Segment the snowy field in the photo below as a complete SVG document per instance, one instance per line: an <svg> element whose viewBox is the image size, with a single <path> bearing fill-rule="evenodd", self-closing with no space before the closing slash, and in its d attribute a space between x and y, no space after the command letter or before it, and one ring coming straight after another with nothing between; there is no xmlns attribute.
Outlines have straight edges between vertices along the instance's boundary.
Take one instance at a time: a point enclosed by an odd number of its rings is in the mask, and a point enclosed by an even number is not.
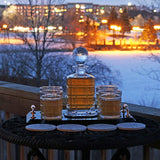
<svg viewBox="0 0 160 160"><path fill-rule="evenodd" d="M160 52L160 51L109 51L98 51L94 52L89 52L89 55L93 55L100 59L107 65L112 67L112 69L120 71L121 75L120 80L121 78L122 85L118 87L122 90L122 101L125 102L137 104L154 107L159 108L160 108L160 80L159 82L149 78L147 75L142 75L143 70L145 69L147 70L151 68L157 69L160 68L160 64L153 62L147 58L151 52L158 53Z"/></svg>

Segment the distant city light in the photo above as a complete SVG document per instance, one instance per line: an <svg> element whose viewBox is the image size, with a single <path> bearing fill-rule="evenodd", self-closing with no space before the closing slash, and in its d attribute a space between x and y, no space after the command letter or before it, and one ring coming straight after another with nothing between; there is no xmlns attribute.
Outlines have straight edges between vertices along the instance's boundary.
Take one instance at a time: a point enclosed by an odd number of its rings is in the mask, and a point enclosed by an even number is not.
<svg viewBox="0 0 160 160"><path fill-rule="evenodd" d="M79 22L81 23L85 21L84 19L80 19Z"/></svg>
<svg viewBox="0 0 160 160"><path fill-rule="evenodd" d="M133 4L130 2L128 2L128 6L131 6Z"/></svg>
<svg viewBox="0 0 160 160"><path fill-rule="evenodd" d="M4 29L7 29L8 28L7 24L5 24L1 27Z"/></svg>
<svg viewBox="0 0 160 160"><path fill-rule="evenodd" d="M48 26L48 30L53 30L57 28L53 26Z"/></svg>
<svg viewBox="0 0 160 160"><path fill-rule="evenodd" d="M103 24L107 24L108 20L106 19L102 19L101 22Z"/></svg>
<svg viewBox="0 0 160 160"><path fill-rule="evenodd" d="M120 13L123 13L123 9L121 7L119 10Z"/></svg>
<svg viewBox="0 0 160 160"><path fill-rule="evenodd" d="M133 27L132 30L136 30L134 31L140 30L140 27Z"/></svg>
<svg viewBox="0 0 160 160"><path fill-rule="evenodd" d="M160 30L160 25L154 25L154 29L156 30Z"/></svg>
<svg viewBox="0 0 160 160"><path fill-rule="evenodd" d="M58 30L63 30L63 28L64 27L60 26L59 25Z"/></svg>
<svg viewBox="0 0 160 160"><path fill-rule="evenodd" d="M81 5L81 9L85 9L85 5Z"/></svg>
<svg viewBox="0 0 160 160"><path fill-rule="evenodd" d="M104 10L100 10L101 14L104 14L105 11Z"/></svg>
<svg viewBox="0 0 160 160"><path fill-rule="evenodd" d="M121 31L122 28L119 26L115 25L111 25L110 28L111 29L117 31Z"/></svg>
<svg viewBox="0 0 160 160"><path fill-rule="evenodd" d="M137 26L135 26L131 29L134 31L142 31L145 30Z"/></svg>
<svg viewBox="0 0 160 160"><path fill-rule="evenodd" d="M30 31L29 27L16 26L13 28L13 31L28 32Z"/></svg>
<svg viewBox="0 0 160 160"><path fill-rule="evenodd" d="M78 4L76 4L76 8L80 8L80 5Z"/></svg>

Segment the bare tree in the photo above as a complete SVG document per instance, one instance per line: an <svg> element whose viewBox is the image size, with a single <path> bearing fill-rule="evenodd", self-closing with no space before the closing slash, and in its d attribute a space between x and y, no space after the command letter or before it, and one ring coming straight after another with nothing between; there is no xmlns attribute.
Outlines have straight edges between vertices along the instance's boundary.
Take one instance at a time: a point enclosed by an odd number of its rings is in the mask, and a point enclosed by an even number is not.
<svg viewBox="0 0 160 160"><path fill-rule="evenodd" d="M46 68L45 76L49 79L51 85L59 85L63 86L64 92L66 89L66 77L70 74L74 73L75 72L75 68L74 66L76 65L71 56L71 54L67 55L62 54L60 55L53 55L49 57L45 57L48 59L44 62L51 62L48 64L51 64L49 68L48 68L46 63L42 65L44 65L44 69ZM88 66L86 70L86 72L95 76L96 84L97 85L115 84L120 86L121 84L120 76L121 78L121 76L119 71L116 71L114 70L110 67L106 66L103 62L99 60L95 57L90 56L87 61L86 66ZM54 58L54 62L53 60ZM55 67L56 66L58 67Z"/></svg>
<svg viewBox="0 0 160 160"><path fill-rule="evenodd" d="M52 19L51 18L51 5L57 5L55 4L63 1L61 0L56 0L58 1L53 0L41 1L41 2L45 3L45 8L41 8L37 6L41 5L38 0L26 0L24 1L19 1L19 5L24 4L21 6L27 6L31 9L29 13L21 15L16 12L16 10L12 10L12 11L11 14L8 14L11 10L7 9L6 14L4 11L4 19L15 24L20 24L24 26L28 26L28 27L32 28L32 32L28 33L29 32L17 33L16 32L16 36L23 41L30 50L32 55L33 55L34 59L33 63L35 63L35 67L33 71L35 71L34 78L35 78L37 82L37 86L40 86L40 82L43 75L42 74L42 63L45 56L48 52L47 51L51 46L54 42L54 40L55 32L51 32L48 30L48 26L49 26ZM44 30L41 33L40 26L43 26ZM16 18L16 23L15 21Z"/></svg>
<svg viewBox="0 0 160 160"><path fill-rule="evenodd" d="M155 82L152 81L152 83L150 82L147 87L149 88L143 95L139 101L139 104L145 106L151 106L158 107L160 104L160 100L157 94L160 90L160 85L158 85L160 82L160 67L159 69L160 63L160 54L150 51L149 55L147 56L142 56L142 65L137 68L139 69L134 69L134 72L138 73L140 76L144 76L150 78L150 79L155 81L156 84L157 82L157 86L155 85L151 85ZM149 65L147 62L147 65L144 65L143 61L149 61ZM151 93L153 94L150 94Z"/></svg>
<svg viewBox="0 0 160 160"><path fill-rule="evenodd" d="M139 72L142 74L147 76L152 79L157 81L160 82L160 71L159 67L157 68L151 66L148 68L144 68L143 66L143 72ZM159 66L160 64L160 54L156 53L152 53L152 51L149 56L146 58L148 59L152 62L157 63Z"/></svg>
<svg viewBox="0 0 160 160"><path fill-rule="evenodd" d="M58 54L52 53L49 55L45 56L42 65L42 70L43 76L42 78L47 80L49 81L49 85L59 85L63 87L64 93L66 90L66 77L71 74L75 72L76 68L74 66L76 65L73 59L72 58L71 54ZM1 54L2 63L1 64L0 72L0 76L6 76L3 78L14 77L19 80L19 77L24 80L33 78L33 72L35 65L36 64L32 63L34 59L32 55L28 54L28 52L24 53L10 53L9 55L3 54ZM89 57L86 64L88 66L86 70L86 72L95 76L96 81L96 85L112 84L121 85L120 74L118 71L114 71L112 68L107 66L95 57Z"/></svg>
<svg viewBox="0 0 160 160"><path fill-rule="evenodd" d="M21 25L22 20L23 22L23 17L21 16L20 15L16 10L16 7L12 5L8 7L3 11L3 20L8 26L10 28L14 27L16 25Z"/></svg>

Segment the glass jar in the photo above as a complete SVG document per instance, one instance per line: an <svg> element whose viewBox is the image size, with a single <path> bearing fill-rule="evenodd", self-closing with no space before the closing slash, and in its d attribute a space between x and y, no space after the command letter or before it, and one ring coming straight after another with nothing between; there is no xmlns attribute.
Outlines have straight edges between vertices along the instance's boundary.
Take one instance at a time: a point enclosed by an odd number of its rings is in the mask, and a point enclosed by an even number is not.
<svg viewBox="0 0 160 160"><path fill-rule="evenodd" d="M40 87L40 105L41 115L42 119L50 120L55 119L61 119L62 117L63 100L63 91L61 86L44 86Z"/></svg>
<svg viewBox="0 0 160 160"><path fill-rule="evenodd" d="M120 115L121 107L121 98L122 94L121 90L118 89L118 87L110 85L108 86L102 87L101 90L98 91L98 102L97 102L99 106L100 113L100 117L106 119L119 119L121 114Z"/></svg>
<svg viewBox="0 0 160 160"><path fill-rule="evenodd" d="M100 105L100 95L108 92L116 92L118 88L117 86L113 85L100 85L102 86L97 86L96 89L96 104L98 109Z"/></svg>

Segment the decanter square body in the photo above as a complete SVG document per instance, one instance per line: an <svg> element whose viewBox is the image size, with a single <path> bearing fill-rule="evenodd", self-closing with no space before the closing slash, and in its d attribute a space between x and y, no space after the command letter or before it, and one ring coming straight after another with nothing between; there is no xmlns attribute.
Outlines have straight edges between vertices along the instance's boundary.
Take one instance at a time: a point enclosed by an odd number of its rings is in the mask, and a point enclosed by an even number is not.
<svg viewBox="0 0 160 160"><path fill-rule="evenodd" d="M95 77L92 75L85 72L86 67L85 66L84 64L88 57L88 52L85 48L81 47L74 49L73 54L73 58L77 64L75 73L68 76L67 77L67 94L68 102L67 106L69 114L73 114L71 113L78 115L79 112L82 116L83 112L85 115L90 112L91 108L93 108L95 104Z"/></svg>

